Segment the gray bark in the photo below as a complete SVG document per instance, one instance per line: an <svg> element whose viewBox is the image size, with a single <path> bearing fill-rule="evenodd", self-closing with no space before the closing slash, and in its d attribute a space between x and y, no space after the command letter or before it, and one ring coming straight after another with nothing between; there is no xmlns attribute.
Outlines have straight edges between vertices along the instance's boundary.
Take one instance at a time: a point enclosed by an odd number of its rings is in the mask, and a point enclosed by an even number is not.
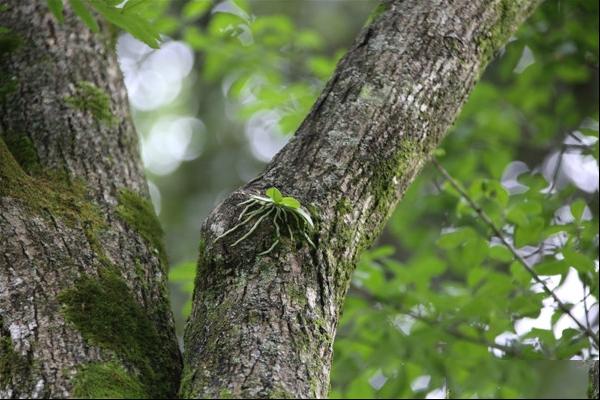
<svg viewBox="0 0 600 400"><path fill-rule="evenodd" d="M263 175L233 193L212 212L203 225L192 314L186 329L182 394L187 397L327 397L333 342L340 313L357 257L379 235L390 212L452 123L484 67L537 4L537 0L461 0L457 1L392 1L384 4L384 10L360 35L337 69L310 113L289 143L273 160ZM255 232L235 247L231 245L249 230L248 226L217 241L217 237L236 225L242 207L237 205L251 194L261 194L272 185L298 199L310 210L316 222L314 238L316 249L301 241L281 236L281 243L268 255L258 255L274 241L275 228L267 217Z"/></svg>
<svg viewBox="0 0 600 400"><path fill-rule="evenodd" d="M599 385L600 385L599 381L600 375L600 366L598 360L592 360L589 364L589 376L588 399L598 399L600 395Z"/></svg>
<svg viewBox="0 0 600 400"><path fill-rule="evenodd" d="M59 24L40 0L10 0L0 12L0 26L10 30L1 37L0 62L1 89L0 108L0 398L81 397L132 395L165 397L174 395L177 389L181 362L166 290L166 263L153 217L137 146L137 138L129 113L126 92L113 47L114 35L103 25L99 34L92 32L67 9L64 24Z"/></svg>

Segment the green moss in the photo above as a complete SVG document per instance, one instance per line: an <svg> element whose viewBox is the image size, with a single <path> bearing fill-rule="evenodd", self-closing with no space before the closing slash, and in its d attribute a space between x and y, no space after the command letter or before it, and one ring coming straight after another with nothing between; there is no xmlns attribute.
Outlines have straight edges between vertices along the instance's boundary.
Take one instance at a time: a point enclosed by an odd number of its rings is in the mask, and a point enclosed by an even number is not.
<svg viewBox="0 0 600 400"><path fill-rule="evenodd" d="M6 138L7 142L0 137L0 197L10 197L20 200L33 214L46 218L51 217L60 220L70 227L80 227L83 231L91 248L101 262L106 265L110 264L100 242L99 235L106 226L105 219L98 207L88 198L86 184L80 179L70 179L66 173L55 171L42 170L32 143L26 136L19 136L10 134Z"/></svg>
<svg viewBox="0 0 600 400"><path fill-rule="evenodd" d="M73 381L73 394L75 398L104 399L148 398L148 394L145 391L139 380L126 371L121 365L115 362L110 362L106 363L92 363L81 367Z"/></svg>
<svg viewBox="0 0 600 400"><path fill-rule="evenodd" d="M22 45L22 41L20 37L15 33L6 27L0 25L0 57L2 57L9 53L14 51Z"/></svg>
<svg viewBox="0 0 600 400"><path fill-rule="evenodd" d="M95 119L108 125L114 125L118 122L112 113L110 107L110 96L104 91L92 83L87 81L81 81L76 84L76 95L65 97L65 102L70 106L79 110L90 113Z"/></svg>
<svg viewBox="0 0 600 400"><path fill-rule="evenodd" d="M33 176L27 175L8 148L4 140L0 139L0 195L20 199L31 211L43 216L49 214L61 220L69 226L81 225L90 236L96 236L100 229L104 229L105 221L100 211L87 197L87 191L84 182L79 179L70 179L65 173L46 171ZM34 168L36 157L26 140L19 139L17 154L28 167Z"/></svg>
<svg viewBox="0 0 600 400"><path fill-rule="evenodd" d="M97 278L86 276L77 281L74 288L63 291L58 297L63 306L63 312L67 320L73 323L81 333L85 340L92 344L113 351L126 365L139 373L139 379L146 393L153 397L167 397L170 385L165 383L177 378L177 373L168 367L173 364L170 353L165 350L165 344L143 307L139 305L130 289L115 268L103 268Z"/></svg>
<svg viewBox="0 0 600 400"><path fill-rule="evenodd" d="M6 27L0 26L0 59L22 46L22 39ZM0 101L4 101L8 96L16 91L17 87L17 83L14 77L5 70L0 68Z"/></svg>
<svg viewBox="0 0 600 400"><path fill-rule="evenodd" d="M221 389L218 396L219 399L233 399L237 398L237 397L233 395L233 394L230 390L226 389Z"/></svg>
<svg viewBox="0 0 600 400"><path fill-rule="evenodd" d="M541 0L535 1L525 9L522 2L517 0L501 0L497 7L498 19L487 33L478 40L478 46L483 57L481 66L484 68L497 51L502 47L512 34L515 29L535 8Z"/></svg>
<svg viewBox="0 0 600 400"><path fill-rule="evenodd" d="M191 390L192 386L191 386L195 375L194 370L189 370L189 368L183 371L180 383L178 395L179 398L190 398L187 393Z"/></svg>
<svg viewBox="0 0 600 400"><path fill-rule="evenodd" d="M397 193L398 187L406 187L410 182L415 170L426 155L428 151L425 144L420 144L415 139L407 138L402 140L393 156L383 159L381 163L375 168L374 173L370 181L370 192L374 195L373 214L379 217L384 217L388 215L391 210L390 206L397 201ZM368 244L379 235L379 232L367 231L365 237Z"/></svg>
<svg viewBox="0 0 600 400"><path fill-rule="evenodd" d="M389 9L390 5L390 4L389 0L385 1L384 1L377 5L369 15L365 24L365 26L368 26L387 10Z"/></svg>
<svg viewBox="0 0 600 400"><path fill-rule="evenodd" d="M18 377L22 379L23 377L27 376L30 365L26 357L23 356L14 351L13 345L10 336L0 337L0 388L3 388L12 382L13 377Z"/></svg>
<svg viewBox="0 0 600 400"><path fill-rule="evenodd" d="M0 70L0 102L4 102L7 98L7 97L16 92L18 86L17 83L16 78L12 77L4 71Z"/></svg>
<svg viewBox="0 0 600 400"><path fill-rule="evenodd" d="M296 305L300 306L304 306L308 303L306 292L301 289L297 286L291 285L287 291L288 296L291 301Z"/></svg>
<svg viewBox="0 0 600 400"><path fill-rule="evenodd" d="M337 212L339 216L345 215L351 213L352 211L352 205L349 200L345 197L341 198L336 204L335 209Z"/></svg>
<svg viewBox="0 0 600 400"><path fill-rule="evenodd" d="M18 163L25 172L29 174L41 173L41 169L36 149L30 138L25 135L8 132L3 134L4 140L8 149Z"/></svg>
<svg viewBox="0 0 600 400"><path fill-rule="evenodd" d="M297 396L281 388L275 388L269 393L268 398L273 399L293 399Z"/></svg>
<svg viewBox="0 0 600 400"><path fill-rule="evenodd" d="M119 203L116 210L119 216L133 229L140 234L158 255L164 268L167 269L168 264L163 242L163 232L159 221L150 202L131 190L123 189L119 191L118 199Z"/></svg>

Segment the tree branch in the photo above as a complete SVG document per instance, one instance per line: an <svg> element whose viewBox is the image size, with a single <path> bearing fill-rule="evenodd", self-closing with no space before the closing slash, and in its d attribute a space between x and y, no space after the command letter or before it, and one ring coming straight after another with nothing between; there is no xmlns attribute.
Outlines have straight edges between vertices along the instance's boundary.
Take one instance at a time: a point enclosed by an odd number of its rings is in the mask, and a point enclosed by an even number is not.
<svg viewBox="0 0 600 400"><path fill-rule="evenodd" d="M432 159L433 164L451 185L464 198L474 211L478 214L481 219L494 233L513 255L519 263L532 277L536 283L540 284L543 289L548 295L552 297L557 304L559 309L570 317L576 324L598 347L599 343L598 336L588 327L583 324L574 316L569 308L560 299L546 284L533 269L528 264L524 258L506 238L499 228L495 225L489 216L485 212L468 194L462 187L436 159Z"/></svg>
<svg viewBox="0 0 600 400"><path fill-rule="evenodd" d="M387 1L379 15L359 35L351 49L339 63L333 76L293 138L273 160L262 175L231 195L211 213L203 225L193 308L185 333L186 354L182 396L215 397L225 394L240 397L325 397L327 393L333 341L340 312L354 266L361 251L378 236L395 205L454 120L484 67L537 4L537 0L461 0L433 2ZM236 225L241 208L238 204L248 199L250 194L261 194L273 185L285 195L293 196L308 208L315 222L314 249L304 240L293 240L281 235L279 245L267 255L259 256L274 242L275 226L266 218L248 239L231 248L243 233L236 232L216 242L218 237Z"/></svg>

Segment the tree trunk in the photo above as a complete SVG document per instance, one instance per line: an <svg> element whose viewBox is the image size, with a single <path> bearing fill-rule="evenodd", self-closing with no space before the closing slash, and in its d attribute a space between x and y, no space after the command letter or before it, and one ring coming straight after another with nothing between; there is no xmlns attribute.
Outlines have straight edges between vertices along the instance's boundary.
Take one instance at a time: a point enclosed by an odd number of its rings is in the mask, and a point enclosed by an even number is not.
<svg viewBox="0 0 600 400"><path fill-rule="evenodd" d="M589 364L589 376L588 399L598 399L600 395L599 384L600 371L599 360L592 360Z"/></svg>
<svg viewBox="0 0 600 400"><path fill-rule="evenodd" d="M9 30L0 35L0 392L1 398L110 397L166 397L176 394L181 362L166 290L166 262L161 243L161 232L148 199L147 188L138 154L137 140L128 109L126 93L114 50L115 35L105 26L100 26L100 33L93 33L67 9L64 22L60 25L41 0L11 0L0 10L0 26Z"/></svg>
<svg viewBox="0 0 600 400"><path fill-rule="evenodd" d="M380 233L388 216L413 178L418 173L453 121L486 64L537 4L538 0L459 0L455 1L393 1L385 3L371 25L364 29L347 55L340 61L334 74L310 113L289 143L273 160L262 176L236 191L212 212L203 225L192 314L186 329L182 394L187 397L327 397L333 342L341 308L358 256ZM236 225L243 207L237 204L273 186L298 199L307 207L316 223L313 239L317 247L312 249L307 240L291 240L291 235L278 235L271 219L265 218L251 235L233 246L250 228L249 224L218 240L219 236ZM281 242L268 255L258 255L276 240L276 234Z"/></svg>

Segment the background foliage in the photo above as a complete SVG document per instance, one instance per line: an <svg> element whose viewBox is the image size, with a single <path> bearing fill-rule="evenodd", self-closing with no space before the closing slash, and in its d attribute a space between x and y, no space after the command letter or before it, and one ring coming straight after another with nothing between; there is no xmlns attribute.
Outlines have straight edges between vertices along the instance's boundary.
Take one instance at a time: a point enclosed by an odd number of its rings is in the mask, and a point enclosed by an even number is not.
<svg viewBox="0 0 600 400"><path fill-rule="evenodd" d="M542 289L510 250L514 251L550 287L585 328L598 331L598 2L593 0L547 0L497 56L482 78L436 157L455 182L464 187L473 207L432 164L418 177L397 208L377 246L364 254L355 274L336 338L331 397L349 398L495 397L504 398L544 395L582 396L587 383L579 365L547 361L597 359L599 350ZM134 41L129 35L122 35L117 46L142 144L154 204L167 233L174 307L180 331L189 312L199 226L204 216L230 191L255 176L301 122L339 59L376 4L366 0L313 1L229 0L148 1L68 0L88 27L96 29L95 12L147 44ZM477 211L479 206L509 243L508 248ZM61 1L48 0L58 18L62 15Z"/></svg>

